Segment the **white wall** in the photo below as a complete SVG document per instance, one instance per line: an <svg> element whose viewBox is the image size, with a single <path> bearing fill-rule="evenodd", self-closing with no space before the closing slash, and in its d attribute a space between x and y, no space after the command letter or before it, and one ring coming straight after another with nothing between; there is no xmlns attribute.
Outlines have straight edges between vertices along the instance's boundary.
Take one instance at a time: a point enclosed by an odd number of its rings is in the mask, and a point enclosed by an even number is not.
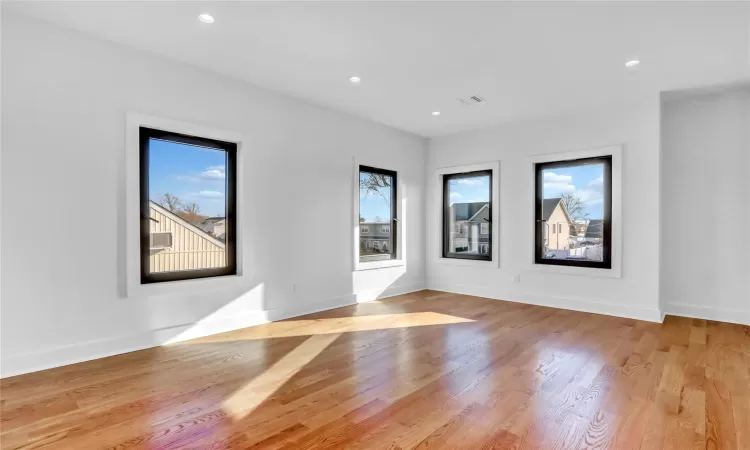
<svg viewBox="0 0 750 450"><path fill-rule="evenodd" d="M500 268L479 268L441 262L427 254L427 287L509 300L654 320L660 320L659 295L659 100L655 98L622 105L604 107L561 116L508 124L431 140L427 176L428 181L427 244L437 242L440 225L433 210L438 206L440 192L428 183L437 168L499 160L501 168L500 189ZM615 144L623 144L622 193L623 237L622 278L616 278L550 273L533 270L530 263L533 253L533 221L530 214L533 197L533 169L527 158L535 155L608 146ZM514 282L514 276L520 274L520 283Z"/></svg>
<svg viewBox="0 0 750 450"><path fill-rule="evenodd" d="M246 326L267 318L273 319L423 288L424 284L423 191L425 140L373 123L302 102L182 64L89 37L7 12L3 15L2 180L2 372L5 376L162 343L188 332L193 335ZM241 175L244 179L243 263L250 280L244 285L217 291L147 298L124 295L125 118L127 110L240 132L252 142ZM407 191L407 266L353 273L351 207L353 157L363 157L400 171ZM305 222L306 235L298 235L297 221Z"/></svg>
<svg viewBox="0 0 750 450"><path fill-rule="evenodd" d="M661 286L662 305L666 313L750 324L750 138L750 85L742 88L716 93L694 93L665 99L662 111L662 191L663 219L661 232L662 246Z"/></svg>

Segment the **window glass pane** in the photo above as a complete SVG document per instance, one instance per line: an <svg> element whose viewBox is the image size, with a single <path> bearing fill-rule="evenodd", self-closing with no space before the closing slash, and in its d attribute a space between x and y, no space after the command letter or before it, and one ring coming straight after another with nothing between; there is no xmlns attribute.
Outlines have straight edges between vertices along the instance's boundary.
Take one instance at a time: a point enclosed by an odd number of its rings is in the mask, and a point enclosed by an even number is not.
<svg viewBox="0 0 750 450"><path fill-rule="evenodd" d="M395 200L395 181L393 175L364 170L360 170L360 216L359 220L360 250L360 261L366 261L382 259L388 259L395 257L394 238L395 225L393 219Z"/></svg>
<svg viewBox="0 0 750 450"><path fill-rule="evenodd" d="M150 273L158 273L220 268L227 267L227 255L225 250L227 225L226 186L227 151L150 138L148 158L148 173L150 225L150 244L149 265Z"/></svg>
<svg viewBox="0 0 750 450"><path fill-rule="evenodd" d="M448 237L445 252L446 256L457 255L480 255L486 259L490 256L491 228L490 200L491 190L491 178L489 173L483 172L476 175L467 175L447 176L446 198L447 202L445 232Z"/></svg>
<svg viewBox="0 0 750 450"><path fill-rule="evenodd" d="M542 252L542 259L593 261L598 263L604 260L603 244L604 194L603 184L604 178L604 165L600 163L583 163L575 165L545 169L541 171L543 190L541 220L543 245Z"/></svg>

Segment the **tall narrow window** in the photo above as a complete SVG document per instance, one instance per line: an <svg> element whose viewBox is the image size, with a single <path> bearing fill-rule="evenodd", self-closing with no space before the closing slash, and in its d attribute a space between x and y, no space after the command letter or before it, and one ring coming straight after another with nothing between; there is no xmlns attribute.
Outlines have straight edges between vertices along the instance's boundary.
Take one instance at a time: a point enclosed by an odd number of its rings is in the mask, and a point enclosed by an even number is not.
<svg viewBox="0 0 750 450"><path fill-rule="evenodd" d="M141 127L140 140L141 283L143 284L236 274L236 168L237 144Z"/></svg>
<svg viewBox="0 0 750 450"><path fill-rule="evenodd" d="M612 156L598 157L536 164L536 218L535 263L540 264L562 265L611 269L612 168Z"/></svg>
<svg viewBox="0 0 750 450"><path fill-rule="evenodd" d="M492 259L491 245L492 241L492 170L486 170L456 174L448 174L443 176L443 245L442 254L444 258L450 258L484 260L488 261Z"/></svg>
<svg viewBox="0 0 750 450"><path fill-rule="evenodd" d="M365 166L359 166L359 190L360 236L359 240L360 246L359 258L360 262L376 261L397 258L397 203L397 174L393 171ZM374 239L373 244L369 246L367 239Z"/></svg>

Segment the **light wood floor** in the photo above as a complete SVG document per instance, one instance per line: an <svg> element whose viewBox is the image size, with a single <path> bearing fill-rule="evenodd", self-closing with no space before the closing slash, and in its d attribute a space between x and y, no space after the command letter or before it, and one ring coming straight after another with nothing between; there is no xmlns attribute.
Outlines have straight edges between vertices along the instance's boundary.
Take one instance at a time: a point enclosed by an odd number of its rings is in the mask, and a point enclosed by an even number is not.
<svg viewBox="0 0 750 450"><path fill-rule="evenodd" d="M743 326L673 317L660 324L428 291L424 291L387 300L348 307L155 349L151 349L2 380L2 448L97 449L230 449L539 449L750 449L750 330Z"/></svg>

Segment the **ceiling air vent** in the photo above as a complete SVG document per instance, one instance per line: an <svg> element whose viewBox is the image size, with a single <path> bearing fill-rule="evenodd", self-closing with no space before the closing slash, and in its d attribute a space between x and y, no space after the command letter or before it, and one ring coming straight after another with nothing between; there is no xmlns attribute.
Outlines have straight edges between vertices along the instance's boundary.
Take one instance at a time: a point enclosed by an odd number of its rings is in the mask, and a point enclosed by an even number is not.
<svg viewBox="0 0 750 450"><path fill-rule="evenodd" d="M486 100L481 97L475 95L468 97L464 98L460 98L458 99L462 104L467 105L472 105L481 104L486 102Z"/></svg>

